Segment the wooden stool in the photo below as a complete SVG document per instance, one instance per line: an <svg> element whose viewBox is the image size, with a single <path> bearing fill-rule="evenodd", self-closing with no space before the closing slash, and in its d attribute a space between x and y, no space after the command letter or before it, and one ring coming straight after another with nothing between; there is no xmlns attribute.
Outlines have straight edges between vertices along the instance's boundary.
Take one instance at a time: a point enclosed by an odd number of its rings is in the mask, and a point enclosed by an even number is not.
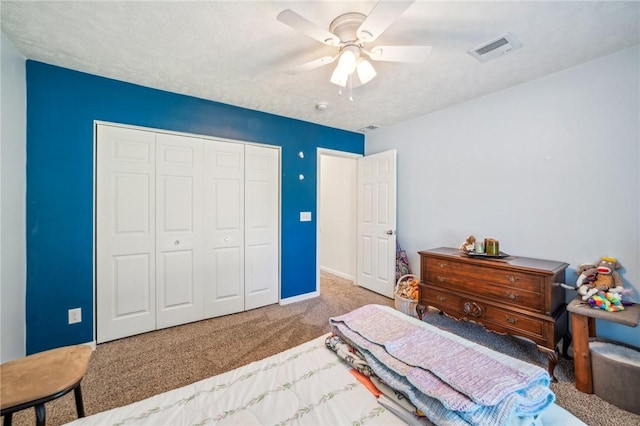
<svg viewBox="0 0 640 426"><path fill-rule="evenodd" d="M632 327L636 327L640 319L640 305L636 304L630 306L626 306L624 311L614 312L608 312L604 310L591 308L588 303L582 301L581 296L576 296L576 298L568 304L567 309L571 314L572 328L574 351L574 367L576 387L579 391L590 394L593 394L593 382L591 360L591 355L589 347L589 337L596 337L596 319L609 321Z"/></svg>
<svg viewBox="0 0 640 426"><path fill-rule="evenodd" d="M91 347L84 345L74 345L55 349L35 354L4 363L0 365L0 415L4 416L4 426L11 426L12 413L35 406L37 425L44 426L46 421L45 403L60 397L74 390L78 418L85 417L80 384L87 370L92 351Z"/></svg>

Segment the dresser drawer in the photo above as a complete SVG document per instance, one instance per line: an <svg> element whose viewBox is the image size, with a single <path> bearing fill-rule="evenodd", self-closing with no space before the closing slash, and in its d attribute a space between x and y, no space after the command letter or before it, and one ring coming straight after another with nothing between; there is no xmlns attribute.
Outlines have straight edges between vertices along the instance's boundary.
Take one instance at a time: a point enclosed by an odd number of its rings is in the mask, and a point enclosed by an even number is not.
<svg viewBox="0 0 640 426"><path fill-rule="evenodd" d="M421 304L425 306L432 306L450 313L458 313L460 310L461 302L461 298L457 295L446 292L428 285L421 284L419 290L420 294L419 299Z"/></svg>
<svg viewBox="0 0 640 426"><path fill-rule="evenodd" d="M517 332L512 334L528 336L533 336L541 338L543 337L544 325L544 321L534 318L529 317L512 312L488 306L485 313L484 317L486 320Z"/></svg>
<svg viewBox="0 0 640 426"><path fill-rule="evenodd" d="M463 298L460 302L461 306L460 311L463 318L481 323L491 329L530 338L538 343L545 343L544 339L545 321L503 309L469 298Z"/></svg>
<svg viewBox="0 0 640 426"><path fill-rule="evenodd" d="M488 281L493 284L506 286L513 289L524 290L537 293L541 293L542 281L541 276L534 274L488 266L482 266L466 263L462 261L434 258L425 258L424 272L427 273L426 280L437 284L440 279L437 277L457 277L459 281L468 278L473 281L478 280ZM496 266L500 265L496 262Z"/></svg>
<svg viewBox="0 0 640 426"><path fill-rule="evenodd" d="M463 292L481 296L504 303L538 312L542 311L542 298L539 292L528 291L514 287L497 285L492 282L473 280L467 277L455 275L449 275L440 271L427 271L426 282L431 286L439 287L457 292Z"/></svg>

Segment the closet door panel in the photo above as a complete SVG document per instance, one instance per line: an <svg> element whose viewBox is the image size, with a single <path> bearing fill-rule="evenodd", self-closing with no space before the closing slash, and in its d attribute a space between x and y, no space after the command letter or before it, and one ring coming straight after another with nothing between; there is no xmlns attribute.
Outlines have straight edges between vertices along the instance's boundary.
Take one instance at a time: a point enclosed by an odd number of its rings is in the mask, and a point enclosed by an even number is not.
<svg viewBox="0 0 640 426"><path fill-rule="evenodd" d="M114 317L121 319L146 313L151 310L151 301L149 297L150 279L149 273L151 260L149 254L136 254L132 255L122 255L113 257L113 276L114 292L116 304L114 308L115 313Z"/></svg>
<svg viewBox="0 0 640 426"><path fill-rule="evenodd" d="M205 230L204 245L208 256L204 266L204 317L215 317L245 310L244 291L244 161L244 145L220 141L205 141L204 146L205 159L204 176L204 204Z"/></svg>
<svg viewBox="0 0 640 426"><path fill-rule="evenodd" d="M276 303L279 299L279 164L279 150L271 148L248 145L245 148L245 210L245 309L251 309Z"/></svg>
<svg viewBox="0 0 640 426"><path fill-rule="evenodd" d="M97 301L96 314L97 333L96 341L100 343L131 335L154 330L156 326L155 296L155 134L147 132L104 125L98 125L97 130L96 159L96 297Z"/></svg>
<svg viewBox="0 0 640 426"><path fill-rule="evenodd" d="M242 281L243 272L240 261L241 255L241 250L237 247L231 247L229 248L220 248L213 250L210 263L212 276L217 285L211 288L213 300L222 301L226 300L232 302L237 299L244 300ZM229 313L226 309L223 309L224 304L218 309L218 313L222 312ZM237 305L236 309L244 310ZM235 310L232 312L239 312Z"/></svg>
<svg viewBox="0 0 640 426"><path fill-rule="evenodd" d="M186 272L194 268L192 251L186 250L184 251L168 251L163 254L162 264L164 267L163 275L164 279L164 308L177 308L187 306L193 303L194 297L194 290L193 275Z"/></svg>
<svg viewBox="0 0 640 426"><path fill-rule="evenodd" d="M202 236L202 139L166 134L158 134L156 145L157 154L156 169L156 250L157 272L156 283L157 327L162 328L203 319L202 286L202 263L203 259Z"/></svg>

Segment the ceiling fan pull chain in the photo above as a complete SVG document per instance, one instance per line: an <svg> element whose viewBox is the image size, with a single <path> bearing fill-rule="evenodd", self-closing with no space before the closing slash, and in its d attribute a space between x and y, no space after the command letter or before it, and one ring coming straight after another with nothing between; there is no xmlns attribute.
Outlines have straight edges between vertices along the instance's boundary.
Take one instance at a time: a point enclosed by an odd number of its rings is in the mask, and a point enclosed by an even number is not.
<svg viewBox="0 0 640 426"><path fill-rule="evenodd" d="M352 89L353 89L352 82L352 75L349 75L348 81L349 91L349 101L353 102Z"/></svg>

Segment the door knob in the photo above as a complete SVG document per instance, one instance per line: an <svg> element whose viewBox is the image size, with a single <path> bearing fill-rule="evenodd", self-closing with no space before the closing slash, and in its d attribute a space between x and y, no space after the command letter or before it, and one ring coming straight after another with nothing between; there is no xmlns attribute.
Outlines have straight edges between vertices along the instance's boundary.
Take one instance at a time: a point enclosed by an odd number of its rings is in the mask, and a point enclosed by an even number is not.
<svg viewBox="0 0 640 426"><path fill-rule="evenodd" d="M393 230L389 230L385 233L388 235L393 235L394 231Z"/></svg>
<svg viewBox="0 0 640 426"><path fill-rule="evenodd" d="M176 245L176 246L180 244L180 241L179 240L175 240L174 245Z"/></svg>

